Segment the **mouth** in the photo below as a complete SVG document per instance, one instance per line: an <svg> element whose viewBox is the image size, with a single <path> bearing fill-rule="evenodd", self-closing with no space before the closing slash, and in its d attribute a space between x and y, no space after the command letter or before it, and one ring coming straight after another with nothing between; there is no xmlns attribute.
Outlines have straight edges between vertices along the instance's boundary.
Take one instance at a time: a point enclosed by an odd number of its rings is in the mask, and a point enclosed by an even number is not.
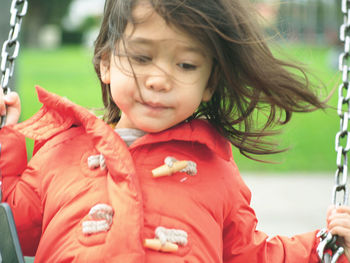
<svg viewBox="0 0 350 263"><path fill-rule="evenodd" d="M161 103L151 102L143 102L142 104L148 108L155 110L162 110L170 108L170 107L167 106Z"/></svg>

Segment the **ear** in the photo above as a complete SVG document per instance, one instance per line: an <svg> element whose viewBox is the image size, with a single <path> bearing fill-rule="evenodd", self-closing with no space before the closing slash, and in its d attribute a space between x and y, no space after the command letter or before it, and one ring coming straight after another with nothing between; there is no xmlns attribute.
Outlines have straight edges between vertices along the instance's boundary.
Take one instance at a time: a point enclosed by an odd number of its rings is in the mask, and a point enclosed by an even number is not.
<svg viewBox="0 0 350 263"><path fill-rule="evenodd" d="M110 84L110 66L108 61L104 59L101 59L100 64L100 69L101 79L104 84Z"/></svg>
<svg viewBox="0 0 350 263"><path fill-rule="evenodd" d="M214 93L214 90L211 88L207 86L205 90L204 91L202 98L203 103L204 102L206 102L210 101Z"/></svg>
<svg viewBox="0 0 350 263"><path fill-rule="evenodd" d="M209 78L206 89L205 89L202 97L202 101L205 102L206 102L210 101L215 91L216 84L219 77L219 71L217 66L215 65L213 65L212 71Z"/></svg>

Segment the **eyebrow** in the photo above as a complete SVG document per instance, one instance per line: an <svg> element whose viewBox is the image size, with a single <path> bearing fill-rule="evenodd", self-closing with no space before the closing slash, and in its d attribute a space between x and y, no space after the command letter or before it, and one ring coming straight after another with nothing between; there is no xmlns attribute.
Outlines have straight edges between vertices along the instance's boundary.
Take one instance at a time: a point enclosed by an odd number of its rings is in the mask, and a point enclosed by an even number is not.
<svg viewBox="0 0 350 263"><path fill-rule="evenodd" d="M158 42L162 42L171 40L172 39L168 39L156 40L138 37L134 37L136 38L132 38L126 39L126 44L129 45L129 44L133 45L135 44L136 45L140 44L141 45L146 45L151 46L149 45L154 45ZM187 52L191 52L196 53L204 57L207 57L207 55L204 51L204 50L198 47L193 46L189 45L180 44L179 47L180 49L185 51Z"/></svg>

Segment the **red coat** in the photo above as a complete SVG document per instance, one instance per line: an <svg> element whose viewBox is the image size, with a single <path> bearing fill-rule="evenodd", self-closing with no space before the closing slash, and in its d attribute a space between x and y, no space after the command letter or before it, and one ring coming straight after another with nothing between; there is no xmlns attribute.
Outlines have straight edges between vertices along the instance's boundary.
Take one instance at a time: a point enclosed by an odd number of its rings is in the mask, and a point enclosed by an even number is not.
<svg viewBox="0 0 350 263"><path fill-rule="evenodd" d="M27 255L35 255L36 262L121 262L126 263L155 262L188 262L193 263L230 262L234 263L261 262L318 262L315 250L318 242L314 232L289 238L277 236L268 240L267 235L256 230L257 218L249 205L251 194L241 178L232 157L230 144L205 121L195 120L156 134L147 134L136 141L128 148L112 128L83 108L38 88L39 98L43 105L42 109L30 119L13 127L4 127L0 133L0 142L3 146L0 162L4 180L4 198L12 207L23 251ZM189 240L175 252L161 252L144 248L143 241L147 238L154 238L154 231L158 226L186 231ZM106 204L114 210L108 230L90 234L83 233L82 226L88 219L90 209L97 204ZM197 164L197 174L192 177L182 172L177 172L171 176L152 178L151 170L163 164L165 156L172 156L179 160L191 160ZM35 154L27 166L22 134L36 140ZM105 157L106 170L88 168L87 157L100 154Z"/></svg>

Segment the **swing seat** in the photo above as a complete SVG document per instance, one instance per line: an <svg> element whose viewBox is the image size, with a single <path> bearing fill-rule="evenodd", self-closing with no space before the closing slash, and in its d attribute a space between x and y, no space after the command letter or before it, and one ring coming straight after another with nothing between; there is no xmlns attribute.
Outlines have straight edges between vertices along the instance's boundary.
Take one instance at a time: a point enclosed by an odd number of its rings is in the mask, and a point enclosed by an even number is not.
<svg viewBox="0 0 350 263"><path fill-rule="evenodd" d="M15 225L13 215L11 211L10 206L6 203L1 203L0 206L0 263L4 262L4 263L8 262L15 263L24 263L24 260L19 242Z"/></svg>

